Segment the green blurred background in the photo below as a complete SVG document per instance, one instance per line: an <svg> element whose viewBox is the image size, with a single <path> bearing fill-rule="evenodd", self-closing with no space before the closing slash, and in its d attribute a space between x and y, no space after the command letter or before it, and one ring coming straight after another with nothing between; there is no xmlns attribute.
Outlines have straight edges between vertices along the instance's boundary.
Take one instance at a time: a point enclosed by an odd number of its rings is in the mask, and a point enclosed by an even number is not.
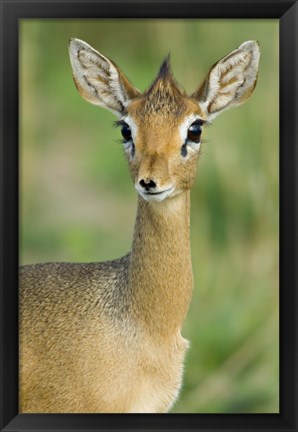
<svg viewBox="0 0 298 432"><path fill-rule="evenodd" d="M67 48L69 37L81 38L112 59L119 65L136 87L144 91L153 80L164 57L171 52L173 74L189 93L195 90L213 63L246 40L257 39L262 47L258 85L252 97L245 105L220 115L205 132L203 153L198 166L197 180L192 192L191 229L192 255L195 285L192 303L182 334L192 342L187 354L183 390L172 412L217 413L270 413L279 411L278 304L278 166L279 162L278 139L278 20L31 20L20 21L20 260L22 264L51 261L102 261L123 255L130 249L136 208L136 194L129 176L122 148L118 141L121 133L111 125L115 119L112 113L86 103L78 94L72 80Z"/></svg>

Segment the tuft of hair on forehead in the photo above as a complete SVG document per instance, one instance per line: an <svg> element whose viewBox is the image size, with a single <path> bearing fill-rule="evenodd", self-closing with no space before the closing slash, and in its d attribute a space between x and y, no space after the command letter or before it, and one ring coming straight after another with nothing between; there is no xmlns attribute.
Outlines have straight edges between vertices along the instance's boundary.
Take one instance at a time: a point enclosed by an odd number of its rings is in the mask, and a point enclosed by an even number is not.
<svg viewBox="0 0 298 432"><path fill-rule="evenodd" d="M170 64L170 52L165 58L162 63L160 67L159 72L156 79L161 79L172 78L172 76Z"/></svg>
<svg viewBox="0 0 298 432"><path fill-rule="evenodd" d="M155 92L161 86L159 85L164 86L172 84L173 86L177 86L174 79L171 71L170 62L170 52L165 58L160 66L158 74L149 88L146 92L147 96L148 95Z"/></svg>
<svg viewBox="0 0 298 432"><path fill-rule="evenodd" d="M183 98L184 92L175 80L172 74L170 64L170 54L168 54L163 61L161 65L158 73L155 79L149 88L144 94L146 100L145 107L147 111L167 111L171 112L175 111L179 112L183 105L184 105L182 100Z"/></svg>

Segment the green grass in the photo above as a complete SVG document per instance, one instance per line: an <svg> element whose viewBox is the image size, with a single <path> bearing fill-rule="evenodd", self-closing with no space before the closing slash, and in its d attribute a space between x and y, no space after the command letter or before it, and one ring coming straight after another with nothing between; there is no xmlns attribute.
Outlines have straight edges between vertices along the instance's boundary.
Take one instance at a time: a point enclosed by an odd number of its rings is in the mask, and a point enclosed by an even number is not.
<svg viewBox="0 0 298 432"><path fill-rule="evenodd" d="M279 411L278 340L278 162L278 20L22 20L20 36L20 108L21 114L20 137L20 262L25 263L49 261L99 261L123 255L130 249L136 205L136 196L128 172L122 148L118 143L119 131L113 128L114 115L86 103L80 98L72 82L67 46L70 37L80 37L116 61L136 87L144 90L152 82L164 57L170 52L174 74L190 93L196 89L213 63L248 39L258 39L262 48L258 85L250 101L238 108L222 115L206 130L203 154L199 162L196 183L192 191L191 230L192 256L195 281L193 300L182 334L192 342L186 360L183 391L172 412L219 413L266 413Z"/></svg>

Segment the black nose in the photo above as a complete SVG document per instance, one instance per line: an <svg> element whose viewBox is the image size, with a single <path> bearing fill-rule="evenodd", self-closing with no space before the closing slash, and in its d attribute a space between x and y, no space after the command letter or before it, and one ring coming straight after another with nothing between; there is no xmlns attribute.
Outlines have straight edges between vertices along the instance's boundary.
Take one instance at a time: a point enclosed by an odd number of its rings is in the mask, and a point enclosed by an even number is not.
<svg viewBox="0 0 298 432"><path fill-rule="evenodd" d="M146 191L150 191L148 190L152 189L156 188L156 184L153 180L149 179L141 179L139 182L140 186L142 186Z"/></svg>

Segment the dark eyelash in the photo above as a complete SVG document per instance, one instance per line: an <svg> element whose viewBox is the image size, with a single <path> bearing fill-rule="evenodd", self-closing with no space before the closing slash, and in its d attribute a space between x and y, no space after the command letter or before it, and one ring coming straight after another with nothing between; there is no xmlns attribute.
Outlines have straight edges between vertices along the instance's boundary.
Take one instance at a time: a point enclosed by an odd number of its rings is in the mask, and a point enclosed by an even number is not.
<svg viewBox="0 0 298 432"><path fill-rule="evenodd" d="M126 125L126 122L122 120L116 120L118 121L114 121L113 124L114 127L117 127Z"/></svg>
<svg viewBox="0 0 298 432"><path fill-rule="evenodd" d="M196 123L196 121L199 122L200 125L203 126L208 126L210 124L207 120L199 119L195 121Z"/></svg>
<svg viewBox="0 0 298 432"><path fill-rule="evenodd" d="M123 139L119 139L121 138L117 139L114 139L113 141L118 144L123 145L124 142Z"/></svg>
<svg viewBox="0 0 298 432"><path fill-rule="evenodd" d="M208 122L210 121L205 120L198 118L200 119L195 120L193 123L192 122L190 126L194 123L199 123L200 126L207 126L212 123Z"/></svg>

